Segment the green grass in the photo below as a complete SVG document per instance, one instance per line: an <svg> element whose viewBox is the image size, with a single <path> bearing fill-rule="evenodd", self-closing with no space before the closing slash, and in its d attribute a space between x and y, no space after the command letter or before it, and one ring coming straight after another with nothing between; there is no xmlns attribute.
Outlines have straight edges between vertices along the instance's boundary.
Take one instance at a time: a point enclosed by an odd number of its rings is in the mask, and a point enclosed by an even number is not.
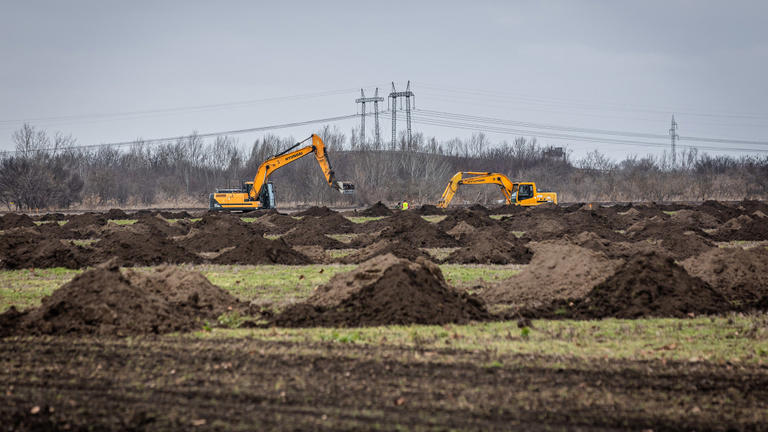
<svg viewBox="0 0 768 432"><path fill-rule="evenodd" d="M280 238L283 235L281 234L265 234L264 236L266 239L273 240Z"/></svg>
<svg viewBox="0 0 768 432"><path fill-rule="evenodd" d="M767 363L768 356L768 315L684 319L657 319L581 321L534 320L531 327L519 328L516 322L500 322L437 326L396 326L343 329L324 328L294 329L271 328L265 329L219 330L195 333L193 337L207 338L246 337L265 340L295 342L333 342L346 344L404 346L430 350L447 348L494 354L531 354L551 356L557 358L651 360L656 359L677 360L690 362L709 361L720 363ZM557 367L557 362L551 362L552 367Z"/></svg>
<svg viewBox="0 0 768 432"><path fill-rule="evenodd" d="M330 257L334 259L337 258L341 258L349 255L358 250L356 249L334 249L330 250L326 250L326 252Z"/></svg>
<svg viewBox="0 0 768 432"><path fill-rule="evenodd" d="M422 250L429 254L432 258L438 261L441 261L445 259L452 253L459 248L422 248Z"/></svg>
<svg viewBox="0 0 768 432"><path fill-rule="evenodd" d="M34 224L38 226L42 225L43 224L54 223L58 223L60 226L63 225L67 223L67 221L34 221Z"/></svg>
<svg viewBox="0 0 768 432"><path fill-rule="evenodd" d="M118 225L130 225L134 224L139 220L135 219L120 219L118 220L109 220L109 223L112 223Z"/></svg>
<svg viewBox="0 0 768 432"><path fill-rule="evenodd" d="M250 223L254 222L259 218L257 217L241 217L241 219L243 222Z"/></svg>
<svg viewBox="0 0 768 432"><path fill-rule="evenodd" d="M37 306L43 297L51 294L57 288L71 279L81 271L62 268L48 268L50 269L15 270L0 271L0 314L13 305L20 309Z"/></svg>
<svg viewBox="0 0 768 432"><path fill-rule="evenodd" d="M440 266L446 280L453 285L458 286L463 286L479 284L483 282L492 282L507 279L520 272L524 266L520 265L473 265L451 264L444 264Z"/></svg>
<svg viewBox="0 0 768 432"><path fill-rule="evenodd" d="M666 215L672 216L679 212L677 211L663 211L663 213L668 214Z"/></svg>
<svg viewBox="0 0 768 432"><path fill-rule="evenodd" d="M84 239L82 240L76 239L72 240L70 240L70 243L76 246L80 246L87 247L94 243L98 241L97 239Z"/></svg>
<svg viewBox="0 0 768 432"><path fill-rule="evenodd" d="M346 243L350 243L360 235L358 234L325 234L329 237L341 242Z"/></svg>
<svg viewBox="0 0 768 432"><path fill-rule="evenodd" d="M376 216L372 217L364 216L345 216L347 219L354 223L362 223L379 220L384 218L387 216Z"/></svg>

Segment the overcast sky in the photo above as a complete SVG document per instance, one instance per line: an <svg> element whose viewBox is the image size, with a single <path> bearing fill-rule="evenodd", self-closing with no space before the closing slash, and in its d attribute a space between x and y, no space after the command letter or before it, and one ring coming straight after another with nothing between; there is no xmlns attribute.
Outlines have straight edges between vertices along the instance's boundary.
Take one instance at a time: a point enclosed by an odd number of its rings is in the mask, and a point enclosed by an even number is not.
<svg viewBox="0 0 768 432"><path fill-rule="evenodd" d="M104 1L28 1L0 3L0 149L12 148L10 136L24 121L53 132L59 130L87 144L230 130L353 114L360 86L370 95L377 84L385 97L393 80L401 89L410 79L418 109L562 126L667 134L671 113L677 115L680 136L768 141L768 1L592 1L404 2ZM655 152L657 148L544 137L541 142L569 147L577 156L598 148L614 157ZM416 123L413 128L443 140L473 131ZM275 132L302 138L312 133L316 126L305 126ZM768 149L768 144L701 144L712 146ZM337 123L347 134L360 120L349 120ZM392 124L382 119L382 137L388 142ZM493 141L514 140L514 134L488 134ZM612 137L637 141L667 143L664 139ZM258 100L315 93L326 94L286 99ZM257 134L239 136L240 142L249 143ZM162 110L201 106L205 109Z"/></svg>

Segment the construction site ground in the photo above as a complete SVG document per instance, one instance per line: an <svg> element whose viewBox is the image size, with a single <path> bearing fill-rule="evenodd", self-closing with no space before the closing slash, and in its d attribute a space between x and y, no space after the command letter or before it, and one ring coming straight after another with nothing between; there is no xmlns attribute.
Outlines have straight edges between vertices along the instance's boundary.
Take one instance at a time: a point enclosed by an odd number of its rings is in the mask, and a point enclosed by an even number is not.
<svg viewBox="0 0 768 432"><path fill-rule="evenodd" d="M380 205L358 212L313 208L300 215L273 213L236 215L181 212L27 216L11 214L0 218L0 292L0 430L259 430L499 429L552 430L768 430L768 205L746 200L739 203L501 208L395 211Z"/></svg>

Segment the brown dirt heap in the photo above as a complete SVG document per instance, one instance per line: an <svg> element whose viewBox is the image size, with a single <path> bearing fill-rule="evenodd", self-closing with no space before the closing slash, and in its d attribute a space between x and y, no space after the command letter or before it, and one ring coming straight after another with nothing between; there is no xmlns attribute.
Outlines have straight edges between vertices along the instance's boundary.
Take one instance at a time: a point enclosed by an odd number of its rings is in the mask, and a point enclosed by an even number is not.
<svg viewBox="0 0 768 432"><path fill-rule="evenodd" d="M291 246L320 246L325 249L344 249L349 247L348 245L325 235L326 231L317 225L313 224L302 224L295 227L280 237L282 239Z"/></svg>
<svg viewBox="0 0 768 432"><path fill-rule="evenodd" d="M730 309L728 302L721 294L701 279L690 275L670 258L653 253L634 257L623 265L608 279L594 288L585 298L573 300L573 308L560 301L560 310L566 312L560 316L584 319L607 318L673 317L682 318L694 315L721 313Z"/></svg>
<svg viewBox="0 0 768 432"><path fill-rule="evenodd" d="M108 219L113 220L129 219L129 217L127 213L120 209L113 208L109 210L103 215Z"/></svg>
<svg viewBox="0 0 768 432"><path fill-rule="evenodd" d="M76 246L68 242L57 239L42 238L30 236L23 243L19 243L0 260L0 267L9 269L62 267L76 269L86 267L94 262L93 252L80 246Z"/></svg>
<svg viewBox="0 0 768 432"><path fill-rule="evenodd" d="M489 217L487 213L474 210L464 209L460 209L450 213L436 225L444 231L450 230L460 223L463 222L468 224L476 228L484 228L499 225L498 222Z"/></svg>
<svg viewBox="0 0 768 432"><path fill-rule="evenodd" d="M157 215L139 215L136 224L134 224L136 228L142 227L146 227L148 232L153 234L167 237L183 235L187 233L190 228L184 224L178 223L170 223L165 219Z"/></svg>
<svg viewBox="0 0 768 432"><path fill-rule="evenodd" d="M71 216L66 224L64 224L64 228L70 230L77 230L87 228L91 228L95 226L103 226L107 224L108 220L104 215L95 213L85 213L80 215Z"/></svg>
<svg viewBox="0 0 768 432"><path fill-rule="evenodd" d="M430 259L429 255L420 249L400 239L381 239L353 253L342 258L341 261L348 264L354 264L361 263L377 256L391 254L397 257L414 261L419 258L426 259Z"/></svg>
<svg viewBox="0 0 768 432"><path fill-rule="evenodd" d="M282 239L271 240L261 237L253 237L244 241L240 241L237 246L224 252L213 260L214 263L221 264L273 264L296 265L311 264L312 262L308 257L293 249Z"/></svg>
<svg viewBox="0 0 768 432"><path fill-rule="evenodd" d="M329 209L330 208L324 206L322 207L313 206L309 208L300 212L295 213L295 216L305 216L320 217L332 215L338 213L333 210Z"/></svg>
<svg viewBox="0 0 768 432"><path fill-rule="evenodd" d="M360 212L360 216L373 217L386 216L390 216L394 213L388 208L380 201L372 206Z"/></svg>
<svg viewBox="0 0 768 432"><path fill-rule="evenodd" d="M592 288L612 275L621 262L608 259L604 254L562 241L548 241L528 244L535 251L531 263L518 274L489 288L480 295L489 303L502 303L528 307L542 305L554 299L577 298L586 295Z"/></svg>
<svg viewBox="0 0 768 432"><path fill-rule="evenodd" d="M181 238L177 239L177 243L190 250L199 252L216 251L229 247L235 246L255 237L263 237L263 227L256 224L243 222L240 217L226 214L207 213L198 221L193 223L189 233Z"/></svg>
<svg viewBox="0 0 768 432"><path fill-rule="evenodd" d="M414 262L397 258L392 255L384 255L365 262L350 272L335 275L327 284L319 287L317 292L305 302L290 307L274 319L273 324L278 326L301 327L321 326L346 327L392 325L465 323L475 320L484 320L490 317L481 300L475 297L456 291L446 283L438 266L428 261L420 259Z"/></svg>
<svg viewBox="0 0 768 432"><path fill-rule="evenodd" d="M166 263L173 264L202 262L201 258L166 238L150 234L145 234L127 231L113 231L108 233L100 240L94 244L99 256L99 261L103 262L115 256L119 265L124 266L148 266Z"/></svg>
<svg viewBox="0 0 768 432"><path fill-rule="evenodd" d="M699 277L721 293L737 309L746 310L768 297L768 250L760 247L750 249L734 248L714 248L698 256L690 258L682 263L683 267L693 276Z"/></svg>
<svg viewBox="0 0 768 432"><path fill-rule="evenodd" d="M503 229L497 230L486 230L464 235L462 239L466 246L453 252L446 258L445 262L467 264L524 264L529 263L533 254L523 243L512 235L504 235Z"/></svg>
<svg viewBox="0 0 768 432"><path fill-rule="evenodd" d="M6 230L14 228L25 227L31 227L35 225L33 219L27 215L23 214L10 213L4 216L0 216L0 230Z"/></svg>
<svg viewBox="0 0 768 432"><path fill-rule="evenodd" d="M455 247L459 245L456 239L446 233L435 224L428 222L416 213L406 211L387 219L387 225L380 234L380 238L385 239L398 239L406 242L417 248L436 248Z"/></svg>
<svg viewBox="0 0 768 432"><path fill-rule="evenodd" d="M342 234L355 232L357 224L354 223L339 213L333 212L324 216L305 216L294 225L294 227L305 227L309 226L313 230L319 231L326 234Z"/></svg>
<svg viewBox="0 0 768 432"><path fill-rule="evenodd" d="M213 285L200 273L181 270L175 267L162 266L149 273L127 270L121 271L113 261L105 265L86 271L44 298L40 307L20 313L13 309L0 316L0 336L36 334L69 335L101 335L120 336L163 333L201 329L205 320L214 320L229 309L243 307L238 300L225 291Z"/></svg>
<svg viewBox="0 0 768 432"><path fill-rule="evenodd" d="M768 240L768 218L760 217L759 213L752 217L745 215L730 219L714 232L712 237L718 241L759 241Z"/></svg>

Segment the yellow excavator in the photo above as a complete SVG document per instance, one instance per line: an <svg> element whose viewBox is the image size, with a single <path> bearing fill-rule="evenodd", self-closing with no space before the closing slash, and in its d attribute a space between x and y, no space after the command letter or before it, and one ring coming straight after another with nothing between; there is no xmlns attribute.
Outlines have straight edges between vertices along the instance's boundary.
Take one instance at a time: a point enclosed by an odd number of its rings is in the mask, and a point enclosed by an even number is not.
<svg viewBox="0 0 768 432"><path fill-rule="evenodd" d="M352 194L356 191L354 184L336 180L334 172L331 167L323 140L315 134L265 161L259 167L253 181L242 182L241 187L232 189L216 189L216 192L209 195L209 209L223 211L249 211L275 208L275 195L273 183L269 181L269 177L274 171L307 155L314 153L317 161L321 168L329 186L344 194ZM293 149L311 140L311 144L297 150Z"/></svg>
<svg viewBox="0 0 768 432"><path fill-rule="evenodd" d="M513 182L507 178L504 174L487 172L458 172L451 179L437 205L440 208L446 208L452 200L460 185L497 184L500 188L506 200L506 205L533 206L549 203L557 204L557 194L553 192L538 191L535 182Z"/></svg>

